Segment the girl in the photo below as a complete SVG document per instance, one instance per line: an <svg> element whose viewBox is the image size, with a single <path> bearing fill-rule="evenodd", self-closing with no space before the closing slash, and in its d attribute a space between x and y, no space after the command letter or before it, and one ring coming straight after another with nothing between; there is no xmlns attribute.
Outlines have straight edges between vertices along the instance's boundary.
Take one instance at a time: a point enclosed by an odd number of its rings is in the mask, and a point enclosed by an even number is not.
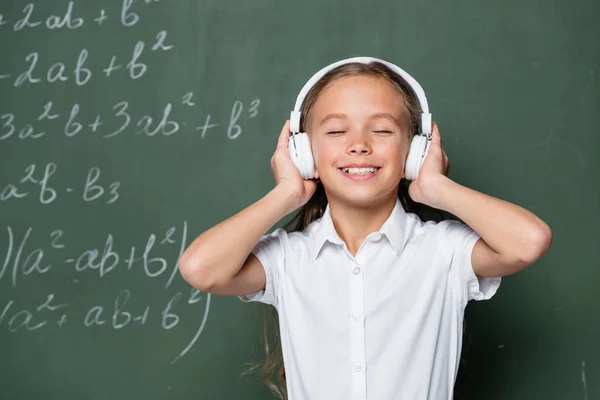
<svg viewBox="0 0 600 400"><path fill-rule="evenodd" d="M524 208L462 186L447 177L448 161L436 123L427 126L426 109L418 98L420 87L407 73L382 60L362 58L338 62L311 87L302 104L300 127L307 132L314 162L314 171L294 164L289 151L296 157L296 137L290 141L290 121L284 124L271 162L276 184L262 199L198 236L180 258L180 270L184 279L199 290L220 295L237 295L244 301L258 301L275 306L278 314L287 395L291 400L310 399L434 400L452 399L462 342L462 322L467 301L489 299L497 290L501 277L517 272L536 261L550 248L551 231L547 224ZM432 127L426 154L413 181L407 180L407 158L420 124L423 132ZM301 207L290 233L280 228L269 234L265 233L283 217ZM445 213L456 216L465 222L445 218ZM301 170L309 179L302 179Z"/></svg>

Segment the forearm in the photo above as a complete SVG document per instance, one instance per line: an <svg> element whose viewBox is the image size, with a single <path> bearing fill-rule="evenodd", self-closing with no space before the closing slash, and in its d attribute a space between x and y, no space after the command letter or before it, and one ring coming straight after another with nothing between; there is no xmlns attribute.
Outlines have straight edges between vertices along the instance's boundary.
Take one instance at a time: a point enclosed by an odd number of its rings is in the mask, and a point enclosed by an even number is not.
<svg viewBox="0 0 600 400"><path fill-rule="evenodd" d="M527 261L533 261L540 257L548 249L551 239L551 231L547 224L530 211L511 203L485 194L461 185L445 177L437 182L437 193L433 206L451 213L462 220L481 236L486 243L504 259L517 259Z"/></svg>
<svg viewBox="0 0 600 400"><path fill-rule="evenodd" d="M243 210L199 235L184 252L180 259L180 271L189 283L200 281L206 282L226 282L234 277L238 272L253 248L262 236L276 223L291 211L290 207L291 201L287 192L275 186L267 195Z"/></svg>

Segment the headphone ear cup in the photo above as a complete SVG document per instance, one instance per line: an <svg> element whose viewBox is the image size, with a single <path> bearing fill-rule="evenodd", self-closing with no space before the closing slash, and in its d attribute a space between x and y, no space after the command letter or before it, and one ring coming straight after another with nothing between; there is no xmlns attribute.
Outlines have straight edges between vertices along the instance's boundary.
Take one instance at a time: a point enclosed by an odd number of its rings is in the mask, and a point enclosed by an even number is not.
<svg viewBox="0 0 600 400"><path fill-rule="evenodd" d="M429 141L426 136L421 135L417 135L412 138L411 145L409 152L406 162L405 169L406 179L413 181L417 179L419 174L420 169L424 161L428 151L429 147Z"/></svg>
<svg viewBox="0 0 600 400"><path fill-rule="evenodd" d="M303 179L310 179L314 178L314 161L308 135L303 132L300 135L300 147L298 151L301 157L302 167L301 175Z"/></svg>
<svg viewBox="0 0 600 400"><path fill-rule="evenodd" d="M310 145L310 143L307 133L302 132L291 135L288 141L288 147L290 156L300 173L303 179L310 179L314 178L314 162Z"/></svg>

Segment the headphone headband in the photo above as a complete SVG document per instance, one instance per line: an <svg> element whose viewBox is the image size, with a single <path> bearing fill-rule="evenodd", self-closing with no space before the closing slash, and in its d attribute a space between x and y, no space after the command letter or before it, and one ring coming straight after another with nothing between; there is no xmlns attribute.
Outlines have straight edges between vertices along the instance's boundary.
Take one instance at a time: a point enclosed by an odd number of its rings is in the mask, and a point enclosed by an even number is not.
<svg viewBox="0 0 600 400"><path fill-rule="evenodd" d="M367 64L374 61L384 64L402 77L410 86L416 95L421 107L421 124L422 134L430 137L431 131L431 115L429 111L427 100L424 91L418 82L404 70L394 64L381 59L370 57L353 57L335 62L323 68L311 77L301 90L297 98L294 109L291 113L290 122L290 129L292 133L296 133L300 132L300 124L301 108L306 96L312 87L328 72L339 66L350 63L360 63Z"/></svg>

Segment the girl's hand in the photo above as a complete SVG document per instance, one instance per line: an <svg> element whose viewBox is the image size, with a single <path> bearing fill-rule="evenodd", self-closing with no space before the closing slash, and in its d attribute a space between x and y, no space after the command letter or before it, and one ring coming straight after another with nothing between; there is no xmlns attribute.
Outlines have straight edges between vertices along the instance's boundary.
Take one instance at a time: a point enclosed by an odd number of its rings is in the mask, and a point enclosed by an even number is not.
<svg viewBox="0 0 600 400"><path fill-rule="evenodd" d="M446 180L449 167L449 160L442 146L440 133L437 125L434 121L432 124L432 139L429 146L429 149L419 173L417 180L410 183L409 190L409 195L415 201L436 208L436 189L442 180Z"/></svg>
<svg viewBox="0 0 600 400"><path fill-rule="evenodd" d="M292 160L289 153L288 146L290 121L287 120L280 133L276 149L271 159L271 166L275 178L276 186L284 188L292 197L292 205L293 209L290 212L306 204L315 192L317 185L316 180L303 180L296 166Z"/></svg>

